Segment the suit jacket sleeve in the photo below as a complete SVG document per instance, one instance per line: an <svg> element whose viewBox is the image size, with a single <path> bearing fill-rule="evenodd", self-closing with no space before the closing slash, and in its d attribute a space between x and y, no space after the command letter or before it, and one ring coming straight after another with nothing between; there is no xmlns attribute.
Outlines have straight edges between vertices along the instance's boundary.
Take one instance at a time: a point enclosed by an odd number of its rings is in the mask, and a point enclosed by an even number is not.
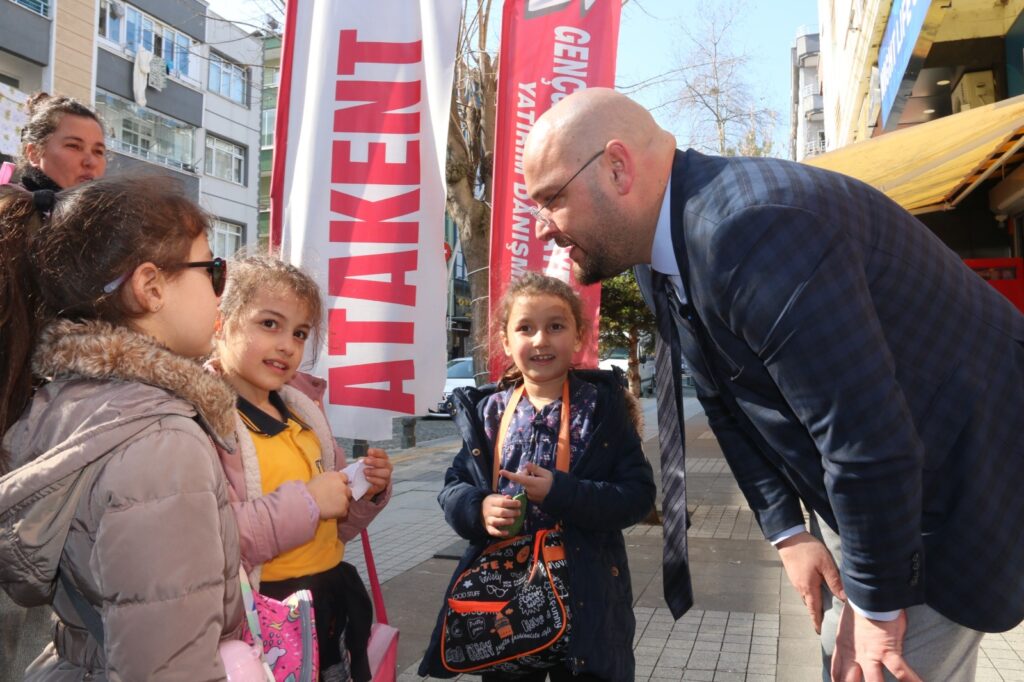
<svg viewBox="0 0 1024 682"><path fill-rule="evenodd" d="M856 237L840 226L823 224L810 211L767 205L748 209L719 225L708 247L716 259L712 274L716 308L708 311L744 340L763 363L786 402L815 443L818 453L782 452L784 458L820 457L825 487L843 544L842 581L849 597L861 607L873 611L895 610L923 601L923 582L908 580L921 555L921 495L923 448L895 373L895 365L869 290L864 260L869 245L855 243Z"/></svg>
<svg viewBox="0 0 1024 682"><path fill-rule="evenodd" d="M698 387L697 396L703 406L710 427L714 433L733 473L766 538L803 523L803 514L798 497L776 468L766 460L758 447L737 422L736 417L716 393L711 393ZM653 313L655 309L651 287L651 268L645 265L639 265L634 268L637 284L647 305Z"/></svg>
<svg viewBox="0 0 1024 682"><path fill-rule="evenodd" d="M774 466L765 458L760 449L738 423L737 418L717 394L710 394L698 389L698 397L704 409L709 425L716 437L729 466L765 537L769 538L783 531L804 524L804 516L797 494Z"/></svg>

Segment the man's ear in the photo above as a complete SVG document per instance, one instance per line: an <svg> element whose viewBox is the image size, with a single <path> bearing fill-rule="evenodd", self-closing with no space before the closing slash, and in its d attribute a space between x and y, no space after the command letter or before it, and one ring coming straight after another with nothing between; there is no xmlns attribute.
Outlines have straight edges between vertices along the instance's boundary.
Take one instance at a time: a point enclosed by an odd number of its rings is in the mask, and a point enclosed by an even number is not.
<svg viewBox="0 0 1024 682"><path fill-rule="evenodd" d="M139 311L143 313L154 313L159 311L166 302L165 286L166 282L163 272L154 264L150 262L145 262L137 267L128 278L129 288Z"/></svg>
<svg viewBox="0 0 1024 682"><path fill-rule="evenodd" d="M635 179L636 165L634 156L625 142L614 138L606 144L605 150L612 172L612 182L619 194L629 194Z"/></svg>

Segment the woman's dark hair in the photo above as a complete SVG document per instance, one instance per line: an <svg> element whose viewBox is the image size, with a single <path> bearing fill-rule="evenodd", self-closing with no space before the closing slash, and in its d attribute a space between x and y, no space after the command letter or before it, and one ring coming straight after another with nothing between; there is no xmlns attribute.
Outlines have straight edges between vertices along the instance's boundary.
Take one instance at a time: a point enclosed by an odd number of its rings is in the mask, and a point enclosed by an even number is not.
<svg viewBox="0 0 1024 682"><path fill-rule="evenodd" d="M494 353L503 353L500 340L507 336L507 329L512 307L519 298L546 295L562 299L569 306L579 334L583 337L587 331L581 298L568 284L559 279L536 272L527 272L511 282L504 295L499 302L492 319L490 339L493 341L490 349L491 357L497 357ZM513 362L508 365L499 381L499 387L503 388L517 384L522 380L522 373Z"/></svg>
<svg viewBox="0 0 1024 682"><path fill-rule="evenodd" d="M32 144L38 149L42 149L58 127L66 114L88 118L96 121L103 131L103 123L96 112L81 102L71 97L63 96L52 96L44 92L38 92L30 96L26 104L29 116L28 122L21 129L21 146L18 167L23 173L30 165L27 154L27 145Z"/></svg>
<svg viewBox="0 0 1024 682"><path fill-rule="evenodd" d="M44 189L33 194L13 185L0 186L0 434L5 433L21 415L33 392L31 360L40 331L54 319L97 320L123 325L139 314L134 300L119 286L141 263L149 262L174 274L187 259L194 240L207 231L210 223L205 213L182 193L177 183L165 177L151 176L138 178L100 179L49 196ZM0 471L6 466L6 453L0 453ZM46 210L52 197L52 210Z"/></svg>

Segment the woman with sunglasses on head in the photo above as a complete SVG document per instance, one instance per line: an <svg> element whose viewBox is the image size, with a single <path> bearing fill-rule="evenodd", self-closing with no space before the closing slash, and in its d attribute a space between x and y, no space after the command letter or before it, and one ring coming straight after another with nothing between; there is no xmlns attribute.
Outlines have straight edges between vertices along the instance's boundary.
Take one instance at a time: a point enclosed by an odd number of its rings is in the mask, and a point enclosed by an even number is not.
<svg viewBox="0 0 1024 682"><path fill-rule="evenodd" d="M59 193L0 187L0 300L5 302L0 324L0 454L10 470L0 478L0 584L15 602L25 606L50 604L57 618L52 641L24 673L27 680L222 680L227 677L217 649L221 640L237 638L243 618L238 569L240 562L238 535L215 445L233 449L234 393L221 379L204 371L196 359L209 354L226 267L209 252L207 216L164 179L96 180Z"/></svg>
<svg viewBox="0 0 1024 682"><path fill-rule="evenodd" d="M97 113L74 98L63 96L54 96L41 92L31 96L27 103L29 119L21 131L22 145L18 169L21 175L20 184L28 190L47 189L58 191L104 176L106 168L106 147L103 127Z"/></svg>

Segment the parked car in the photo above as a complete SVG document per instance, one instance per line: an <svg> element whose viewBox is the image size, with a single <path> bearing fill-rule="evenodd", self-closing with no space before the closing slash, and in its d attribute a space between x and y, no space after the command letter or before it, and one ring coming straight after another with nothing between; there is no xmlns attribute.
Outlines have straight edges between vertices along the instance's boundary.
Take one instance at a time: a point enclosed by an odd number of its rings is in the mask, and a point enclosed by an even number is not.
<svg viewBox="0 0 1024 682"><path fill-rule="evenodd" d="M608 370L618 366L624 373L628 374L628 362L629 358L628 349L619 347L610 350L604 358L599 361L599 368ZM649 357L641 355L639 369L641 388L641 393L654 393L655 365L653 356Z"/></svg>
<svg viewBox="0 0 1024 682"><path fill-rule="evenodd" d="M452 391L461 386L476 386L473 357L462 357L449 360L447 366L447 376L443 394L436 408L428 408L428 416L450 417L453 406L450 401Z"/></svg>

